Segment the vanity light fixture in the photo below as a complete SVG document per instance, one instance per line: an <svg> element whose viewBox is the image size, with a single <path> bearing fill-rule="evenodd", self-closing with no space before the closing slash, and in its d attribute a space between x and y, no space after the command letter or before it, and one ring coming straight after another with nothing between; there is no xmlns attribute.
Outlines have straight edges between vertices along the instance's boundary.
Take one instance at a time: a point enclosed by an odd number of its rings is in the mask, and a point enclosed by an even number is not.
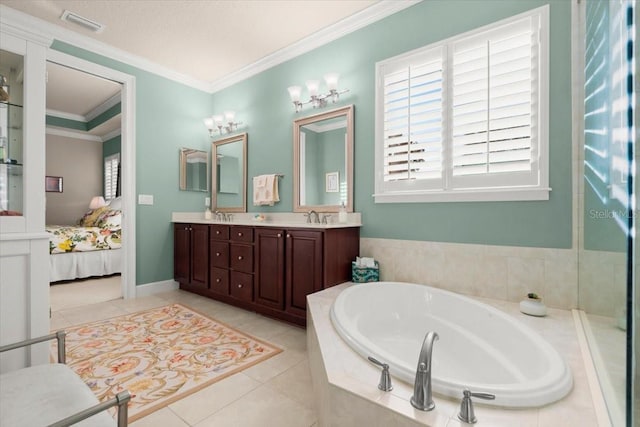
<svg viewBox="0 0 640 427"><path fill-rule="evenodd" d="M222 115L215 115L211 117L204 119L204 123L209 132L211 138L216 131L221 135L226 132L226 133L230 133L236 130L241 123L235 121L235 112L231 111L227 111Z"/></svg>
<svg viewBox="0 0 640 427"><path fill-rule="evenodd" d="M327 106L329 100L333 103L338 101L340 95L349 91L349 89L338 90L338 85L339 73L329 73L324 76L325 83L330 93L324 94L319 94L319 90L320 82L317 80L310 80L306 82L306 84L310 99L305 102L300 101L302 89L300 86L292 86L288 88L288 92L295 107L296 113L301 111L304 104L312 103L313 108L321 108Z"/></svg>

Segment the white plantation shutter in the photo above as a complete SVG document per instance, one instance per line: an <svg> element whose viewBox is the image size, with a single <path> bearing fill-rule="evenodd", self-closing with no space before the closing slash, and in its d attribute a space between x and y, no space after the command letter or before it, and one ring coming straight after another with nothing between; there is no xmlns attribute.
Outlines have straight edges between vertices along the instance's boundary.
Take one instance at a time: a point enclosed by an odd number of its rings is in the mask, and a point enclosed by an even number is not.
<svg viewBox="0 0 640 427"><path fill-rule="evenodd" d="M422 52L418 58L412 58L412 63L405 62L390 68L383 78L384 108L383 118L384 136L383 149L384 157L383 161L384 167L383 179L390 188L394 187L393 181L424 181L416 184L423 188L440 184L442 179L443 141L443 58L442 47Z"/></svg>
<svg viewBox="0 0 640 427"><path fill-rule="evenodd" d="M118 172L119 162L120 158L119 154L117 154L106 157L104 163L104 196L107 201L112 199L116 197L117 188Z"/></svg>
<svg viewBox="0 0 640 427"><path fill-rule="evenodd" d="M536 85L537 65L537 35L531 18L525 18L485 33L461 40L453 44L452 97L452 171L454 186L495 185L508 179L509 184L534 184L536 179L534 160L537 152L534 125L537 121ZM455 179L465 175L470 176L465 179Z"/></svg>
<svg viewBox="0 0 640 427"><path fill-rule="evenodd" d="M548 43L548 5L498 23L376 63L376 202L491 200L541 200L548 199Z"/></svg>

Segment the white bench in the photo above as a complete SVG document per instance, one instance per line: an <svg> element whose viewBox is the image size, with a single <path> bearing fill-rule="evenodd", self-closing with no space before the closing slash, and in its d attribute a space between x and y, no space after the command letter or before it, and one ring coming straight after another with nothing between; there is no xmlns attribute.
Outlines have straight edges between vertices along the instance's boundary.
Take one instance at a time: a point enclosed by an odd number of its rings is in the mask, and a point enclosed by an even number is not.
<svg viewBox="0 0 640 427"><path fill-rule="evenodd" d="M65 364L65 333L61 331L50 335L0 347L0 353L54 339L58 339L58 363L37 365L1 374L0 379L0 426L21 426L40 427L48 426L61 427L76 424L80 426L102 427L127 426L127 405L130 399L129 391L123 391L108 401L101 403L90 389L74 371ZM117 406L117 421L105 410Z"/></svg>

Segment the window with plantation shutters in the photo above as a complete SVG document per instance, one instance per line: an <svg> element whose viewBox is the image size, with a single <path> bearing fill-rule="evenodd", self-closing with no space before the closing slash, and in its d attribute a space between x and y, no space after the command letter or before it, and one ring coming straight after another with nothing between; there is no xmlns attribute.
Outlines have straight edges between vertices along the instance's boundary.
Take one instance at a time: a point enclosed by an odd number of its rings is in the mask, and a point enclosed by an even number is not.
<svg viewBox="0 0 640 427"><path fill-rule="evenodd" d="M118 171L120 160L120 154L115 154L105 158L104 163L104 196L107 201L117 197L118 177Z"/></svg>
<svg viewBox="0 0 640 427"><path fill-rule="evenodd" d="M548 5L526 13L380 62L376 66L376 202L466 201L515 200L548 200L548 60Z"/></svg>

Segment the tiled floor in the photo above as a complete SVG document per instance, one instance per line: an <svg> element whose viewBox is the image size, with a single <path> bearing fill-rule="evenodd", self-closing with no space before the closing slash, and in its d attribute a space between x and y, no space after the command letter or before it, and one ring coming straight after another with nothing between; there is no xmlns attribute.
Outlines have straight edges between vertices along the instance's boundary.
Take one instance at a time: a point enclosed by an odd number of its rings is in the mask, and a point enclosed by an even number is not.
<svg viewBox="0 0 640 427"><path fill-rule="evenodd" d="M147 297L125 300L116 300L79 307L59 310L52 313L51 326L52 330L135 312L176 302L180 303L247 333L281 347L284 351L268 360L222 380L132 423L131 427L183 427L187 426L204 427L208 426L225 427L250 426L305 427L315 426L317 420L313 405L313 397L307 355L305 330L209 299L190 293L177 290Z"/></svg>

